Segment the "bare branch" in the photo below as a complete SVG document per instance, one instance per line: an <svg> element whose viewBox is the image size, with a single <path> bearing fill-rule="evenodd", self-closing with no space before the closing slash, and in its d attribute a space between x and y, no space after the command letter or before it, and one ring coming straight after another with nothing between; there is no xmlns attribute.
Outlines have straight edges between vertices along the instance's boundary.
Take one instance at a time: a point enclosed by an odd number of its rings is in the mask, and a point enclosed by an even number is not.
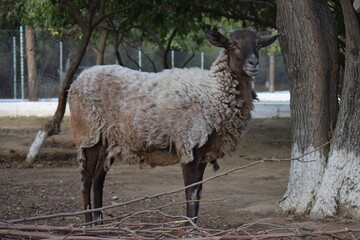
<svg viewBox="0 0 360 240"><path fill-rule="evenodd" d="M118 239L118 237L136 239L157 239L166 237L172 239L192 239L196 236L197 239L303 239L308 237L326 239L330 238L335 239L359 239L360 235L360 228L351 229L323 230L299 229L289 229L275 224L267 223L268 219L262 219L255 222L243 225L235 229L231 229L227 230L203 228L195 226L189 226L183 227L179 225L183 221L173 221L161 223L141 222L115 222L106 225L94 227L69 227L42 225L32 225L16 224L0 223L0 236L13 239L31 238L34 239L75 239L79 240L106 239ZM183 216L173 216L157 210L155 211L146 211L135 213L134 215L143 213L158 214L170 219L183 218ZM256 227L262 229L266 228L265 230L257 231Z"/></svg>
<svg viewBox="0 0 360 240"><path fill-rule="evenodd" d="M176 34L179 28L177 27L175 27L171 32L165 48L165 51L169 51L169 50L171 46L172 41Z"/></svg>
<svg viewBox="0 0 360 240"><path fill-rule="evenodd" d="M194 50L192 48L192 54L184 63L181 67L182 68L183 68L189 63L187 62L191 62L189 61L194 58L195 54Z"/></svg>
<svg viewBox="0 0 360 240"><path fill-rule="evenodd" d="M137 61L131 57L126 49L125 48L126 57L127 55L128 59L136 65L138 69L142 69Z"/></svg>
<svg viewBox="0 0 360 240"><path fill-rule="evenodd" d="M132 2L132 3L127 6L120 9L114 10L107 13L99 16L99 17L94 20L92 26L94 27L101 23L105 18L115 15L119 13L127 10L131 8L137 3L140 1L138 0L136 0Z"/></svg>

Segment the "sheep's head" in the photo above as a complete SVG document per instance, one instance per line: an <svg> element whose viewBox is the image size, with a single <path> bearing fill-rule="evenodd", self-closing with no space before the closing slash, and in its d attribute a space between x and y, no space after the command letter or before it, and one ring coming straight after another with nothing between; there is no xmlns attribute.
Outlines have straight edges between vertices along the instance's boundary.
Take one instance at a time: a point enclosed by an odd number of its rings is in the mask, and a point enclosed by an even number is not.
<svg viewBox="0 0 360 240"><path fill-rule="evenodd" d="M260 70L259 57L259 49L263 47L267 47L276 40L279 35L257 36L256 32L249 30L242 29L244 30L234 30L230 32L229 38L227 38L220 33L216 31L210 30L205 32L205 35L209 42L215 46L224 48L227 50L229 58L229 64L232 71L237 74L244 75L244 74L250 77L255 77Z"/></svg>

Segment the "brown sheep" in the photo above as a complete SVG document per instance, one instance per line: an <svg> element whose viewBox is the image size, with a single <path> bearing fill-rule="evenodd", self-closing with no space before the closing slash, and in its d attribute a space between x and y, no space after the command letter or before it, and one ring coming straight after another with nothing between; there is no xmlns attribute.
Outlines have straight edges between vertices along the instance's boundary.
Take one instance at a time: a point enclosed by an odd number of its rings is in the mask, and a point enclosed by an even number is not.
<svg viewBox="0 0 360 240"><path fill-rule="evenodd" d="M102 207L103 186L106 174L115 158L130 164L148 164L152 166L162 166L180 163L182 168L185 186L202 180L206 164L210 162L217 166L216 160L235 149L250 118L253 107L253 99L257 97L252 88L252 79L260 71L258 50L271 44L277 39L277 35L260 37L252 30L233 30L228 38L216 31L207 31L205 34L210 43L223 49L209 71L194 68L165 70L159 73L149 73L136 71L119 66L96 66L82 72L76 81L72 84L69 94L69 102L71 114L71 123L73 134L78 151L78 159L80 163L82 200L84 209L91 208L91 187L93 188L94 208ZM202 184L186 189L186 200L200 200ZM199 202L187 202L187 216L195 222L198 214ZM85 213L86 222L92 221L93 217L91 213ZM101 212L94 212L95 219L101 219Z"/></svg>

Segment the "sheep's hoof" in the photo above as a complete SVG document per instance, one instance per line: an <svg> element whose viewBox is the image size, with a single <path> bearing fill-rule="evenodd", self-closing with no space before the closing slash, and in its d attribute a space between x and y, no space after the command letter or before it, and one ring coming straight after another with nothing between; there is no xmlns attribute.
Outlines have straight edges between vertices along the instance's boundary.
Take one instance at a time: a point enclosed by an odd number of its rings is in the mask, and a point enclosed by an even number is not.
<svg viewBox="0 0 360 240"><path fill-rule="evenodd" d="M185 229L185 230L187 234L184 235L180 238L204 238L210 235L209 234L208 232L207 232L195 229L189 228L190 229Z"/></svg>
<svg viewBox="0 0 360 240"><path fill-rule="evenodd" d="M220 167L216 160L213 160L209 162L213 165L213 168L214 172L215 172L220 169Z"/></svg>

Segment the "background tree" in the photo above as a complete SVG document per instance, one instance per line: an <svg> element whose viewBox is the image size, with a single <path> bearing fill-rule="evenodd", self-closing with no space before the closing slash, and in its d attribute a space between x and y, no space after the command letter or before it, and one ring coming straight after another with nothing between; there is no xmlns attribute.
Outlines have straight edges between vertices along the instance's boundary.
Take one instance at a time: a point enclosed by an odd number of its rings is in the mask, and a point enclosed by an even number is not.
<svg viewBox="0 0 360 240"><path fill-rule="evenodd" d="M339 77L339 55L338 34L334 17L331 13L325 0L314 1L308 0L303 1L291 0L277 0L278 17L277 21L279 30L282 34L280 41L290 83L293 142L292 151L292 156L299 156L336 137L330 146L307 156L303 160L308 162L292 162L288 187L280 206L284 211L309 214L316 217L332 216L342 213L348 215L360 216L360 188L359 183L360 167L359 126L360 128L359 94L356 90L359 86L359 57L360 32L359 17L351 6L352 0L340 0L345 20L346 36L344 85L342 91L339 110L338 93L337 89Z"/></svg>
<svg viewBox="0 0 360 240"><path fill-rule="evenodd" d="M67 99L68 90L70 86L75 73L85 53L93 31L95 27L99 25L105 17L118 13L132 7L136 2L135 0L130 4L120 8L110 11L106 7L105 0L74 1L65 0L53 1L48 7L51 11L55 11L48 16L57 16L51 21L53 26L61 25L61 21L67 20L69 22L62 22L63 26L71 24L76 24L81 30L81 39L79 47L72 60L69 68L66 73L63 83L60 89L57 108L52 120L45 124L44 128L38 132L29 150L26 160L27 163L32 163L36 158L43 143L47 137L56 134L60 133L60 125L65 112Z"/></svg>
<svg viewBox="0 0 360 240"><path fill-rule="evenodd" d="M38 78L36 62L36 52L35 50L36 46L35 33L33 28L29 25L27 25L27 18L22 18L23 16L20 12L19 16L14 9L20 9L24 7L25 2L18 2L6 0L0 0L0 27L7 29L14 29L19 27L20 23L25 24L25 29L26 57L27 62L28 90L28 99L31 101L38 101L38 88L39 90Z"/></svg>
<svg viewBox="0 0 360 240"><path fill-rule="evenodd" d="M95 49L97 57L96 58L96 65L103 65L104 63L104 59L106 44L108 36L108 30L106 29L102 29L100 33L99 39Z"/></svg>
<svg viewBox="0 0 360 240"><path fill-rule="evenodd" d="M173 41L186 39L188 41L194 41L199 43L204 41L203 30L209 28L204 22L201 12L195 10L193 7L183 3L174 1L149 1L143 0L138 3L137 8L133 8L125 13L114 15L108 22L108 28L112 33L115 53L119 64L124 65L119 52L119 47L121 43L123 47L130 47L137 48L146 45L156 49L161 57L161 69L154 69L154 71L170 68L168 53L173 46ZM199 32L198 34L193 34Z"/></svg>
<svg viewBox="0 0 360 240"><path fill-rule="evenodd" d="M27 66L28 78L28 97L29 101L37 101L39 97L38 96L39 85L38 78L36 62L35 40L35 36L34 29L30 26L26 25L25 28L26 51Z"/></svg>

